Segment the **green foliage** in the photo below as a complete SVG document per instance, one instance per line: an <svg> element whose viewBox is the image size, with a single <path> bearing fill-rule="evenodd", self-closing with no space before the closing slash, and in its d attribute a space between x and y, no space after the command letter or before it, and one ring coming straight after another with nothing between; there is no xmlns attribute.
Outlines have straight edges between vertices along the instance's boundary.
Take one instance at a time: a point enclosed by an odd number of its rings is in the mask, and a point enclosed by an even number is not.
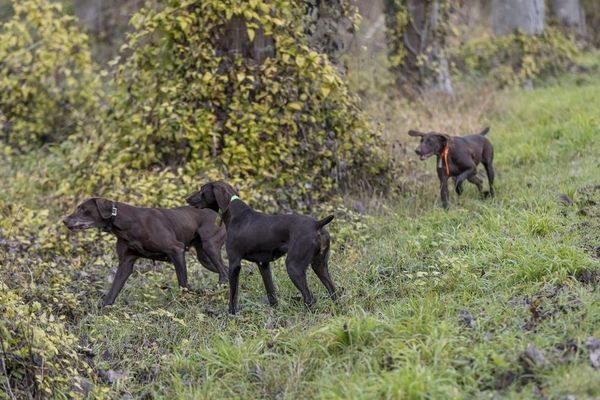
<svg viewBox="0 0 600 400"><path fill-rule="evenodd" d="M79 383L81 378L80 369L86 370L79 361L76 351L78 342L76 337L67 330L63 316L58 316L37 301L26 302L19 291L10 289L0 278L0 328L1 352L3 371L3 388L8 392L5 385L10 385L12 394L19 398L27 398L30 394L36 398L69 398L78 397L76 392L80 390Z"/></svg>
<svg viewBox="0 0 600 400"><path fill-rule="evenodd" d="M405 4L405 0L386 0L385 3L386 23L387 31L386 31L388 47L388 55L391 67L397 67L401 65L407 55L407 51L403 43L406 30L410 20L410 16Z"/></svg>
<svg viewBox="0 0 600 400"><path fill-rule="evenodd" d="M78 28L75 19L64 14L60 4L46 0L14 0L12 4L14 9L14 16L0 26L0 140L19 150L27 150L45 143L61 141L75 132L82 132L90 115L99 111L97 99L100 83L92 64L86 36Z"/></svg>
<svg viewBox="0 0 600 400"><path fill-rule="evenodd" d="M555 28L547 28L542 35L528 36L521 33L517 33L500 37L485 37L471 40L456 51L452 58L460 70L470 75L481 75L489 77L501 86L511 86L520 84L527 81L553 76L565 71L574 64L574 60L579 51L573 39Z"/></svg>
<svg viewBox="0 0 600 400"><path fill-rule="evenodd" d="M219 177L243 186L251 193L267 193L265 202L307 206L341 188L364 179L372 184L383 177L388 166L378 133L372 130L341 77L328 58L310 48L304 29L304 6L288 1L204 1L163 1L160 8L146 7L130 20L135 29L124 49L124 62L118 66L116 81L120 91L113 99L112 125L103 134L104 151L98 173L105 181L112 175L122 176L124 169L136 171L181 167L181 174L200 180Z"/></svg>
<svg viewBox="0 0 600 400"><path fill-rule="evenodd" d="M358 28L361 18L356 0L339 0L335 1L305 0L305 17L303 22L305 26L305 31L309 37L309 42L312 47L319 52L334 56L344 45L344 37L343 33L355 33Z"/></svg>

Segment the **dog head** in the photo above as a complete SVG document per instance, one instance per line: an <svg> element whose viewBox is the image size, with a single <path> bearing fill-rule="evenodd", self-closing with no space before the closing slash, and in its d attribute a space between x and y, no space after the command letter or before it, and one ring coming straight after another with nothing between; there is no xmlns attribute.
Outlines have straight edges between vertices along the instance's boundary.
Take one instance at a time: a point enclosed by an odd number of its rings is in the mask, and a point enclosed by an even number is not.
<svg viewBox="0 0 600 400"><path fill-rule="evenodd" d="M68 229L72 231L78 231L96 227L97 228L103 228L109 223L112 213L113 202L103 198L90 198L79 204L74 212L63 219L63 222Z"/></svg>
<svg viewBox="0 0 600 400"><path fill-rule="evenodd" d="M415 151L417 155L419 155L421 160L424 160L436 154L440 154L446 145L450 137L447 135L435 132L423 133L415 130L411 130L407 133L411 136L421 138L420 144Z"/></svg>
<svg viewBox="0 0 600 400"><path fill-rule="evenodd" d="M199 208L208 208L218 212L219 208L223 211L227 210L230 200L233 195L237 195L236 190L224 181L215 181L203 185L200 190L189 196L186 200L189 205Z"/></svg>

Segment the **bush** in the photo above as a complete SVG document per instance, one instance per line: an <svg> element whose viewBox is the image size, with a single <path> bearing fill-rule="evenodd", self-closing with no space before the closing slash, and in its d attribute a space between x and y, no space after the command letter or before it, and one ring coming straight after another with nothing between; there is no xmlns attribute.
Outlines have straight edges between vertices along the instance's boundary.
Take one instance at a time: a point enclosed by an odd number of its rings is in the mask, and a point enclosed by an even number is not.
<svg viewBox="0 0 600 400"><path fill-rule="evenodd" d="M501 86L510 86L520 84L527 81L553 76L568 69L574 62L578 49L573 39L565 35L556 29L549 28L541 35L528 36L521 33L517 33L500 37L485 37L469 41L453 54L453 61L461 71L471 75L483 75L491 78Z"/></svg>
<svg viewBox="0 0 600 400"><path fill-rule="evenodd" d="M304 29L305 7L299 3L281 0L270 2L258 0L245 2L215 0L202 2L192 1L164 0L159 8L147 6L131 19L134 30L124 48L124 62L117 67L116 82L119 92L112 98L110 127L102 133L102 142L106 144L95 175L108 186L144 171L171 169L173 174L197 178L195 182L222 177L234 184L241 184L252 193L264 193L262 201L304 207L360 180L373 184L382 178L388 165L378 133L372 130L340 75L327 56L312 49ZM113 178L109 184L106 177Z"/></svg>
<svg viewBox="0 0 600 400"><path fill-rule="evenodd" d="M81 377L80 368L86 369L79 361L76 351L78 339L67 331L63 318L57 316L37 301L25 303L20 293L15 290L11 290L0 280L0 318L1 362L7 381L3 382L3 388L8 393L8 384L14 398L26 398L30 396L34 398L73 398L80 389L79 384Z"/></svg>
<svg viewBox="0 0 600 400"><path fill-rule="evenodd" d="M0 27L0 140L10 145L13 149L26 150L51 142L59 142L75 132L81 132L89 115L93 115L98 112L97 94L100 88L98 77L93 67L87 41L87 36L78 29L75 19L63 14L61 5L47 0L12 0L14 15Z"/></svg>

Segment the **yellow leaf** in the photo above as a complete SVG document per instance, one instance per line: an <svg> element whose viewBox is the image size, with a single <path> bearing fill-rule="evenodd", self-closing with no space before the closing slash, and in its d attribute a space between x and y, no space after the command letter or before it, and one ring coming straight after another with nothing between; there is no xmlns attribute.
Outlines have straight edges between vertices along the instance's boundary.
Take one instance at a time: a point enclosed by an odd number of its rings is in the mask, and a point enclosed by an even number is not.
<svg viewBox="0 0 600 400"><path fill-rule="evenodd" d="M255 35L255 31L252 29L247 29L247 33L250 41L252 42L254 39Z"/></svg>
<svg viewBox="0 0 600 400"><path fill-rule="evenodd" d="M207 72L203 75L202 80L203 82L207 83L212 80L213 77L211 72Z"/></svg>
<svg viewBox="0 0 600 400"><path fill-rule="evenodd" d="M296 111L301 111L303 107L303 103L299 102L292 102L288 103L289 108Z"/></svg>
<svg viewBox="0 0 600 400"><path fill-rule="evenodd" d="M301 68L305 65L305 61L306 61L305 57L298 55L295 60L296 60L296 64Z"/></svg>

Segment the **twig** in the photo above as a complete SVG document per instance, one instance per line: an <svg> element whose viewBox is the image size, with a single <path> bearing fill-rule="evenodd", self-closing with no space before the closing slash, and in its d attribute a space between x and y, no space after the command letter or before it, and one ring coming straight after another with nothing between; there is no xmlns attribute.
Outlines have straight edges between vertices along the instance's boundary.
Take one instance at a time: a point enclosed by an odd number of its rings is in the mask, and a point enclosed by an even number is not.
<svg viewBox="0 0 600 400"><path fill-rule="evenodd" d="M4 347L4 343L2 339L0 339L0 347L2 351L2 358L0 359L1 367L2 365L2 370L6 379L6 385L5 383L6 391L9 394L10 398L15 400L17 399L11 388L10 381L6 367L6 352Z"/></svg>

